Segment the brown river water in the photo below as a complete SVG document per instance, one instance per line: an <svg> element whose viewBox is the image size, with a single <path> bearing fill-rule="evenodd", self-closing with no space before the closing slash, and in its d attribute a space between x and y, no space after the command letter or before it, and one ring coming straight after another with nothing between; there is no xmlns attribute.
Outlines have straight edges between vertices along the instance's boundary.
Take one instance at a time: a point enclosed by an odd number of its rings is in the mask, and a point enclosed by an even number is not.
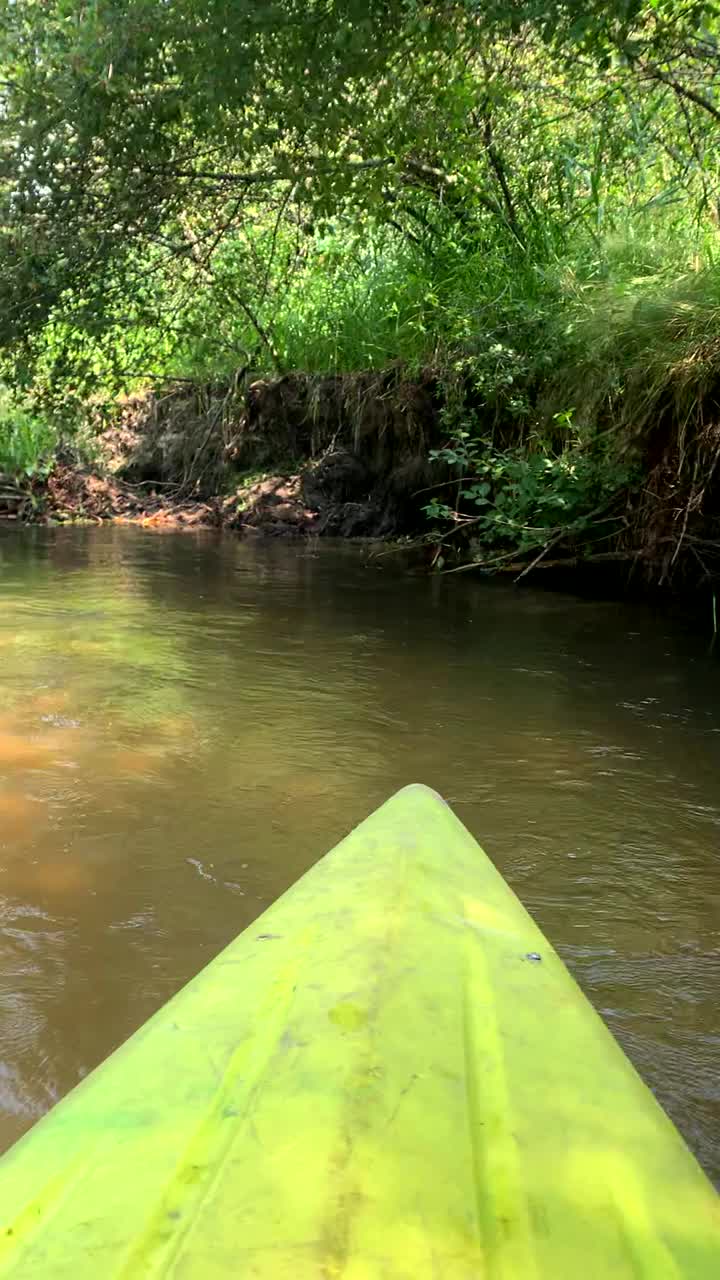
<svg viewBox="0 0 720 1280"><path fill-rule="evenodd" d="M712 1176L720 1181L720 658L707 653L707 640L641 605L607 603L471 580L471 575L432 579L405 573L399 561L352 547L147 532L118 527L21 531L0 527L0 1148L10 1144L369 811L408 781L425 781L445 795L537 919Z"/></svg>

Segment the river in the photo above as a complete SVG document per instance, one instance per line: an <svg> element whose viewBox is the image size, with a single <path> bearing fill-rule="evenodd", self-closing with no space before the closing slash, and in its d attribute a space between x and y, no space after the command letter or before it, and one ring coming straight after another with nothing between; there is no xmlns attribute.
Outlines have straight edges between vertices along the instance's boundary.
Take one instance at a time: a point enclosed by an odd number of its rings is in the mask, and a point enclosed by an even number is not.
<svg viewBox="0 0 720 1280"><path fill-rule="evenodd" d="M705 640L642 605L599 602L473 580L470 575L429 578L404 572L398 559L353 547L106 528L0 529L0 1147L6 1147L353 826L402 784L423 780L444 794L539 922L716 1182L720 1179L720 1031L716 1009L720 972L720 669Z"/></svg>

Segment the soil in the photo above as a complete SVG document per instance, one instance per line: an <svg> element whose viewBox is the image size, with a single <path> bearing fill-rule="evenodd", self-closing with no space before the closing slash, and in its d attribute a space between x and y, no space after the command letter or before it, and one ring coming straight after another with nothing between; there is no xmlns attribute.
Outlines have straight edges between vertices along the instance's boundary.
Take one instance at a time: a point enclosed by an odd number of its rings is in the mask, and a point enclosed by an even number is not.
<svg viewBox="0 0 720 1280"><path fill-rule="evenodd" d="M428 464L428 447L440 442L437 381L429 372L410 380L400 367L379 373L320 377L299 374L247 383L180 384L127 397L115 406L112 424L100 437L103 458L102 477L82 473L72 482L61 468L46 488L46 516L76 510L80 517L128 519L158 526L206 524L215 527L248 528L274 535L325 534L343 537L389 537L426 531L427 523L417 491L440 479L438 466Z"/></svg>
<svg viewBox="0 0 720 1280"><path fill-rule="evenodd" d="M98 523L110 520L161 527L185 527L218 525L217 513L209 503L197 501L174 502L152 490L144 493L110 476L58 463L46 480L33 482L32 486L0 495L0 519L40 524L79 523Z"/></svg>
<svg viewBox="0 0 720 1280"><path fill-rule="evenodd" d="M351 456L336 454L291 473L264 476L239 483L228 493L204 498L183 496L175 485L162 489L152 484L131 484L112 475L59 463L45 481L35 481L31 489L0 495L0 518L42 524L116 521L161 530L205 528L245 529L271 536L332 535L342 537L391 536L396 526L391 497L386 494L369 492L366 472Z"/></svg>
<svg viewBox="0 0 720 1280"><path fill-rule="evenodd" d="M57 462L49 478L17 490L0 488L0 516L36 522L119 520L161 529L191 527L250 529L273 536L310 534L383 539L427 532L420 494L441 478L438 465L428 463L429 448L442 442L436 379L429 373L411 379L399 368L377 373L318 378L308 375L202 385L184 383L123 398L114 407L111 425L98 436L101 462L94 471L71 464L69 457Z"/></svg>

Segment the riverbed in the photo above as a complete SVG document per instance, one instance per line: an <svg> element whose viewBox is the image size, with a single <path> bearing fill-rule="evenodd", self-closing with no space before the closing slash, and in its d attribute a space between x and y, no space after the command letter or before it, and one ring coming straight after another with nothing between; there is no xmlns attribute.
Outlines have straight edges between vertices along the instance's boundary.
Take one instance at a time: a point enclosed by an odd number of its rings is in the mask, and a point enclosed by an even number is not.
<svg viewBox="0 0 720 1280"><path fill-rule="evenodd" d="M720 1030L717 1009L720 969L720 659L708 653L707 639L643 605L591 600L491 583L463 575L432 578L406 571L400 559L355 546L105 528L0 529L0 1149L9 1145L368 812L408 781L423 781L441 792L485 848L540 924L711 1175L720 1181Z"/></svg>

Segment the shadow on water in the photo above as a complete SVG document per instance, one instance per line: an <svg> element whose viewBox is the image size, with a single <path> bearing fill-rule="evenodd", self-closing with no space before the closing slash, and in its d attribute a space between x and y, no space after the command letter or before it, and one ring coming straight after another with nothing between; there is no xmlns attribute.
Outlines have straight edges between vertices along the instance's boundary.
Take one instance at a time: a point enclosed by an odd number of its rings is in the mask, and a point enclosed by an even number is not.
<svg viewBox="0 0 720 1280"><path fill-rule="evenodd" d="M717 992L720 975L720 922L717 855L720 826L720 674L699 640L648 609L474 582L404 576L391 558L374 561L358 548L235 541L209 535L156 537L131 528L0 531L0 1027L0 1142L7 1144L130 1032L348 829L402 784L423 780L442 792L485 847L548 934L712 1175L720 1179Z"/></svg>

